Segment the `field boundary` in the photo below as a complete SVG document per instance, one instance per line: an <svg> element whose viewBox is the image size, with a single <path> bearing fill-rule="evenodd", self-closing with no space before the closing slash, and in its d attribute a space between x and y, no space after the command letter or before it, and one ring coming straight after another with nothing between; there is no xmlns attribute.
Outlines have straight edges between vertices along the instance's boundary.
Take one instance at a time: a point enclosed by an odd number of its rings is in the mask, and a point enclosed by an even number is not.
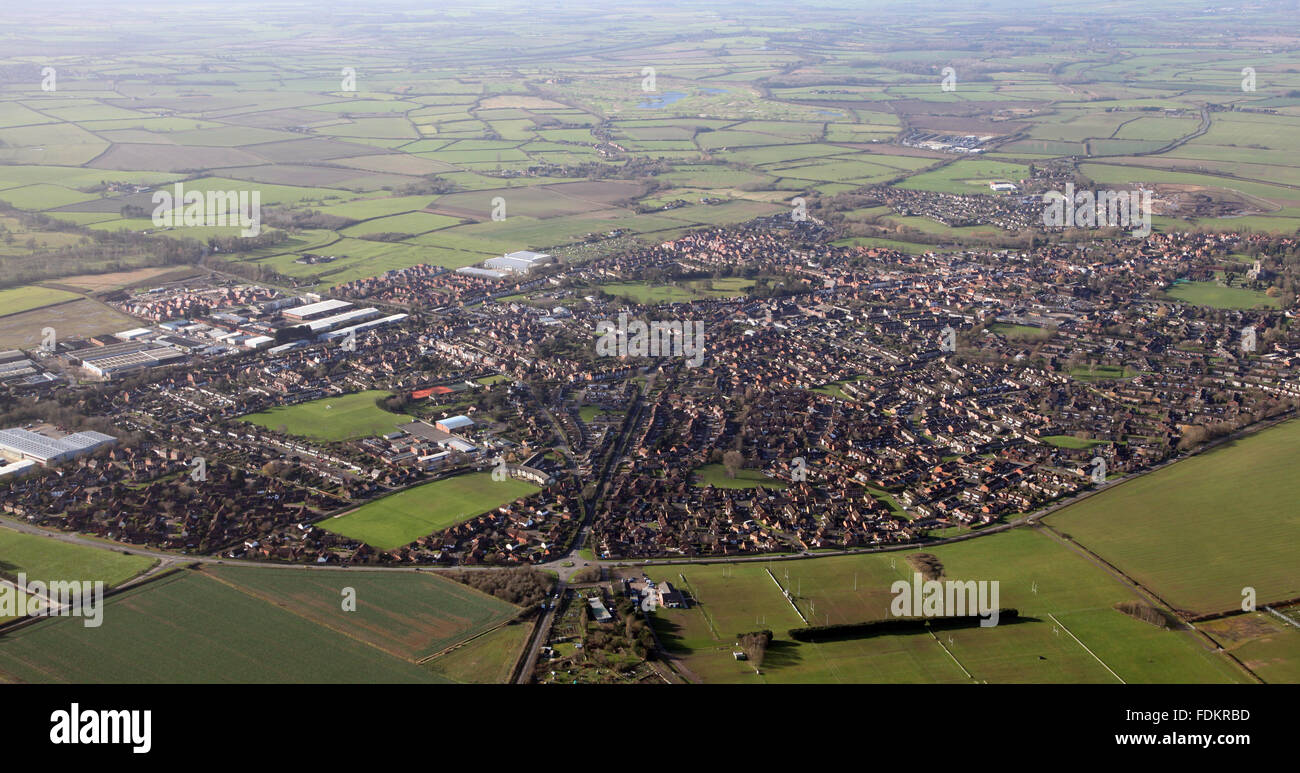
<svg viewBox="0 0 1300 773"><path fill-rule="evenodd" d="M782 588L780 583L768 567L765 566L764 569L769 575L787 601L789 602L805 625L811 625L807 619L799 609L791 596L786 589Z"/></svg>
<svg viewBox="0 0 1300 773"><path fill-rule="evenodd" d="M1099 663L1113 676L1123 685L1128 683L1112 669L1065 626L1052 613L1048 613L1048 617L1063 630Z"/></svg>

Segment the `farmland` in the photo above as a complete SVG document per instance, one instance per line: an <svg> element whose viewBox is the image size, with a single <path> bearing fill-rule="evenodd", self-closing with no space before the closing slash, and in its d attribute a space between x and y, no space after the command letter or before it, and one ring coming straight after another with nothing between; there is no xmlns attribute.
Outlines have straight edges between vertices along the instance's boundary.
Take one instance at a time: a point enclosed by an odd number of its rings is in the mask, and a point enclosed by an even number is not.
<svg viewBox="0 0 1300 773"><path fill-rule="evenodd" d="M428 662L425 667L439 675L460 683L482 683L499 684L507 682L528 636L529 625L513 624L500 627L461 647L452 650Z"/></svg>
<svg viewBox="0 0 1300 773"><path fill-rule="evenodd" d="M20 572L25 573L32 579L44 581L53 580L101 581L111 588L147 570L155 562L147 557L123 554L106 548L101 549L72 544L43 537L0 528L0 576L12 577Z"/></svg>
<svg viewBox="0 0 1300 773"><path fill-rule="evenodd" d="M493 509L500 505L536 492L539 488L529 483L511 478L499 481L493 480L489 472L461 475L416 486L369 503L357 509L317 524L328 531L361 541L381 550L390 550Z"/></svg>
<svg viewBox="0 0 1300 773"><path fill-rule="evenodd" d="M406 662L275 605L250 596L202 573L183 571L107 599L101 628L85 628L78 618L55 618L0 636L0 678L9 681L73 683L372 683L435 683L447 681L411 662Z"/></svg>
<svg viewBox="0 0 1300 773"><path fill-rule="evenodd" d="M405 573L395 574L350 572L345 576L332 572L298 572L276 569L222 567L204 571L242 591L399 658L416 661L507 622L520 610L516 607L451 580L425 573ZM356 611L342 610L342 588L352 588L355 593Z"/></svg>
<svg viewBox="0 0 1300 773"><path fill-rule="evenodd" d="M1292 504L1300 494L1300 482L1292 472L1300 459L1300 422L1291 421L1128 482L1069 507L1045 519L1049 526L1069 535L1180 610L1204 614L1239 608L1244 587L1255 587L1260 603L1300 597L1300 581L1290 547L1300 540L1300 515Z"/></svg>
<svg viewBox="0 0 1300 773"><path fill-rule="evenodd" d="M268 429L279 431L281 427L289 434L329 441L364 437L394 432L397 425L413 421L411 417L387 412L376 405L376 400L389 394L379 389L329 397L284 407L280 407L245 416L244 420Z"/></svg>

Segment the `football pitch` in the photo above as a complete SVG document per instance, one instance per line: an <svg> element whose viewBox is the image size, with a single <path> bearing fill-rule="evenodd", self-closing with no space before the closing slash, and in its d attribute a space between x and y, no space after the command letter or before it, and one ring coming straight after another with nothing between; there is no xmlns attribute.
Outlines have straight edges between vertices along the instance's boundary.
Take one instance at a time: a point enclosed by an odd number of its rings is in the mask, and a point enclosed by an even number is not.
<svg viewBox="0 0 1300 773"><path fill-rule="evenodd" d="M489 472L460 475L416 486L369 503L353 511L316 524L325 530L363 542L381 550L391 550L408 544L418 538L447 528L518 498L527 496L540 490L538 486L512 478L495 482Z"/></svg>
<svg viewBox="0 0 1300 773"><path fill-rule="evenodd" d="M397 425L414 421L411 417L388 412L377 406L375 401L390 394L382 389L330 397L276 408L244 416L243 420L277 432L282 428L289 434L327 441L338 441L384 434L395 431Z"/></svg>
<svg viewBox="0 0 1300 773"><path fill-rule="evenodd" d="M817 625L866 621L888 617L892 582L912 579L913 570L904 557L915 551L725 565L682 565L649 569L651 577L684 587L699 603L688 609L657 609L655 620L666 645L706 682L785 683L996 683L1241 682L1250 677L1189 633L1158 628L1117 611L1114 604L1136 598L1130 590L1095 563L1043 533L1024 529L925 550L942 560L945 579L999 582L999 606L1019 609L1020 619L993 627L882 635L816 643L794 641L786 631L804 625L800 615ZM766 627L776 635L759 674L749 664L732 657L737 634ZM794 604L783 596L778 584L789 591Z"/></svg>

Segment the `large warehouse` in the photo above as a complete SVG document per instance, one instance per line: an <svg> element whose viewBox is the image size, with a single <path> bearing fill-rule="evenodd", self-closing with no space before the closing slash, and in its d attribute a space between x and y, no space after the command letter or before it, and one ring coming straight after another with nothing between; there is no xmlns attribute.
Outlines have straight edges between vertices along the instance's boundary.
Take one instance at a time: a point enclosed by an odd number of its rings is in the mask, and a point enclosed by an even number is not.
<svg viewBox="0 0 1300 773"><path fill-rule="evenodd" d="M556 262L552 255L528 251L516 251L501 257L486 260L483 264L486 268L521 274L527 274L535 268Z"/></svg>
<svg viewBox="0 0 1300 773"><path fill-rule="evenodd" d="M91 431L73 433L59 438L55 438L20 428L0 430L0 456L11 461L31 461L46 465L60 462L93 452L99 448L116 442L115 438L107 434Z"/></svg>

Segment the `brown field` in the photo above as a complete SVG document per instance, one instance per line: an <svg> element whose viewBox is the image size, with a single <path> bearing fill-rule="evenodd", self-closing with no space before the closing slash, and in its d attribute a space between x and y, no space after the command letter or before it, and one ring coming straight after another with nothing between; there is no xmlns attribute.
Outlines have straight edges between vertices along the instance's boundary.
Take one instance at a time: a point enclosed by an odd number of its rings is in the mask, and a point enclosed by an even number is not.
<svg viewBox="0 0 1300 773"><path fill-rule="evenodd" d="M482 100L479 104L479 109L510 108L537 109L551 109L568 107L566 105L537 97L522 95L501 95Z"/></svg>
<svg viewBox="0 0 1300 773"><path fill-rule="evenodd" d="M45 327L53 327L59 340L71 337L82 337L128 329L138 324L132 318L96 301L86 299L50 306L0 318L0 348L32 348L40 345L42 340L41 330Z"/></svg>
<svg viewBox="0 0 1300 773"><path fill-rule="evenodd" d="M593 212L610 208L610 202L635 196L641 191L637 183L608 181L587 181L524 188L501 188L450 194L439 197L426 211L475 220L486 220L491 212L493 198L500 196L506 200L507 215L523 215L542 219Z"/></svg>
<svg viewBox="0 0 1300 773"><path fill-rule="evenodd" d="M288 164L274 165L266 165L223 169L222 175L231 179L246 180L260 183L311 187L337 187L346 181L369 176L364 171L324 167ZM399 182L409 182L409 179L393 178Z"/></svg>
<svg viewBox="0 0 1300 773"><path fill-rule="evenodd" d="M412 155L386 154L379 154L335 161L337 165L368 171L407 175L421 175L441 172L458 171L457 167L444 162Z"/></svg>
<svg viewBox="0 0 1300 773"><path fill-rule="evenodd" d="M81 292L94 293L121 289L148 282L152 279L171 273L175 274L167 280L174 281L196 273L191 269L180 269L164 266L143 268L129 271L99 274L91 274L60 278L55 282L42 283L48 286L64 287Z"/></svg>
<svg viewBox="0 0 1300 773"><path fill-rule="evenodd" d="M365 155L375 155L375 147L324 139L305 139L282 141L244 146L245 150L257 154L267 160L277 163L289 163L324 160Z"/></svg>
<svg viewBox="0 0 1300 773"><path fill-rule="evenodd" d="M237 148L202 147L156 144L118 144L86 165L95 168L143 171L173 171L254 165L262 163L262 159Z"/></svg>

